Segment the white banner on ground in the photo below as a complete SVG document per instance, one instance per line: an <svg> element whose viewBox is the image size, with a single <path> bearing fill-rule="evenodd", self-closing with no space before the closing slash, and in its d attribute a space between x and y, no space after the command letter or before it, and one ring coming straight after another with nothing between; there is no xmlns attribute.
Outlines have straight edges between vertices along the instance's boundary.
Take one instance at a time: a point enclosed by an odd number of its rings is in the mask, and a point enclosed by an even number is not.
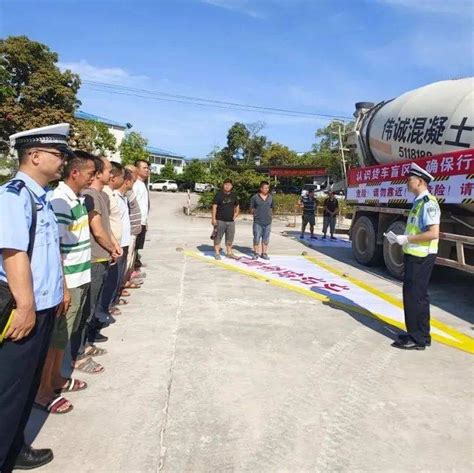
<svg viewBox="0 0 474 473"><path fill-rule="evenodd" d="M197 257L219 266L256 277L260 279L297 292L302 293L346 309L378 318L400 328L404 327L404 310L389 300L391 296L376 295L377 289L370 290L369 286L353 279L337 274L337 270L326 269L328 265L311 261L307 258L302 256L272 256L270 261L259 260L255 261L245 255L236 259L223 258L223 261L216 261L211 254L188 252L188 255ZM435 320L432 320L432 335L434 339L463 350L472 352L473 339Z"/></svg>
<svg viewBox="0 0 474 473"><path fill-rule="evenodd" d="M298 233L291 234L287 233L283 236L289 236L289 237L301 242L310 247L314 247L329 248L351 248L351 243L348 239L344 239L339 237L335 240L333 240L328 237L324 239L319 235L317 235L317 239L312 239L309 234L305 234L304 238L300 238Z"/></svg>

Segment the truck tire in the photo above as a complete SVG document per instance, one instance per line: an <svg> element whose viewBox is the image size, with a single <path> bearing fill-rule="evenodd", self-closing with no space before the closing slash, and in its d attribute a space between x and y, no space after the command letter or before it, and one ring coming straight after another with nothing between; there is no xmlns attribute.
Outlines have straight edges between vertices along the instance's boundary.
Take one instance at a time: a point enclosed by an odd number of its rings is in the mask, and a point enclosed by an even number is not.
<svg viewBox="0 0 474 473"><path fill-rule="evenodd" d="M361 264L369 266L374 266L380 264L382 260L382 245L377 245L377 219L366 216L361 216L356 221L352 233L352 248L355 259Z"/></svg>
<svg viewBox="0 0 474 473"><path fill-rule="evenodd" d="M386 267L389 273L396 278L402 280L404 275L404 261L402 247L396 244L390 244L386 238L384 238L383 249L383 256ZM397 221L388 226L387 233L390 231L398 235L405 233L406 222L402 221Z"/></svg>

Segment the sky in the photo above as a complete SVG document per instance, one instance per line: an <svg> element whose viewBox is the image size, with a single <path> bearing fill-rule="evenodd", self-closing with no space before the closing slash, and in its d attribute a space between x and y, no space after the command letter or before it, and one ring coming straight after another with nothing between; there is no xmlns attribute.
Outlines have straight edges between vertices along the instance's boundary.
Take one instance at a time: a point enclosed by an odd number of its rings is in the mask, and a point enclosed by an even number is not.
<svg viewBox="0 0 474 473"><path fill-rule="evenodd" d="M46 44L59 55L59 66L79 73L82 79L162 92L321 114L351 116L357 101L379 101L395 97L407 91L435 81L473 75L474 62L473 51L474 0L55 0L0 0L0 37L23 35ZM261 113L202 107L99 92L84 84L80 89L81 110L120 122L128 122L155 147L163 148L190 158L204 157L217 146L225 146L227 129L236 121L247 123L265 121L263 132L272 142L280 142L299 152L309 151L315 141L315 130L328 124L324 119L270 115Z"/></svg>

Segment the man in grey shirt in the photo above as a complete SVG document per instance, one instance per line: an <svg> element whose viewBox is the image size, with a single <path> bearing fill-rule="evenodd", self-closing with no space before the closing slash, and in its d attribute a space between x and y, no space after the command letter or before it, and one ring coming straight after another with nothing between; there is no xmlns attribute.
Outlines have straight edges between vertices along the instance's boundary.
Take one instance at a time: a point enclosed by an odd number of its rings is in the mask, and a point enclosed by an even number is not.
<svg viewBox="0 0 474 473"><path fill-rule="evenodd" d="M269 192L270 188L269 182L265 181L261 181L259 189L259 192L252 197L250 203L250 210L254 217L253 228L253 246L254 252L252 258L258 260L260 244L261 242L261 259L269 260L267 252L270 237L272 218L272 214L274 206L272 196Z"/></svg>

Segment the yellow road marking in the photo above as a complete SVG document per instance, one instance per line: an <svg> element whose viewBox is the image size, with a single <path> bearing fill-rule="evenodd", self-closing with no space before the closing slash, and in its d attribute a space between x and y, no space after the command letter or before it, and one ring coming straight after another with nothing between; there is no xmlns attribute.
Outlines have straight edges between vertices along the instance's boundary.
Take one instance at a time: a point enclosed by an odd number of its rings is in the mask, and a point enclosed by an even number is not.
<svg viewBox="0 0 474 473"><path fill-rule="evenodd" d="M318 260L314 257L305 255L305 258L309 261L344 279L346 279L355 285L375 295L397 307L403 310L403 302L399 299L383 292L364 282L346 274L326 263ZM460 342L465 348L461 348L470 353L474 353L474 339L435 319L431 319L430 323L432 326L445 332L451 336L459 340ZM433 338L438 337L444 338L439 335L433 334ZM405 329L405 325L403 323L401 328ZM443 343L447 343L444 340Z"/></svg>

